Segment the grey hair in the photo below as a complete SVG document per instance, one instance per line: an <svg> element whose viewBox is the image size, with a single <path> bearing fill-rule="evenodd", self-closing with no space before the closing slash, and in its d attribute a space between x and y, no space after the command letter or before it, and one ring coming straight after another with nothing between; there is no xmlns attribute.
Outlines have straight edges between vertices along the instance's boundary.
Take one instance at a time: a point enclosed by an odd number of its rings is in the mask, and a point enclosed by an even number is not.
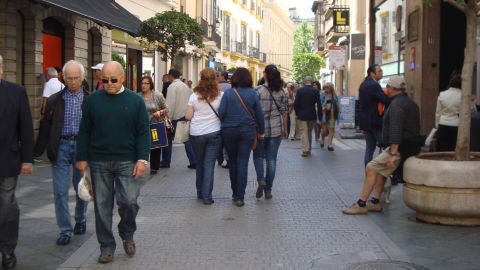
<svg viewBox="0 0 480 270"><path fill-rule="evenodd" d="M62 71L64 77L65 76L65 72L66 68L70 65L76 65L80 68L82 81L85 77L85 69L83 65L79 62L75 60L70 60L64 64Z"/></svg>
<svg viewBox="0 0 480 270"><path fill-rule="evenodd" d="M311 82L309 83L313 82L313 80L312 76L305 76L304 81L305 82Z"/></svg>
<svg viewBox="0 0 480 270"><path fill-rule="evenodd" d="M334 84L330 82L325 82L323 86L325 87L329 87L332 91L333 92L331 93L335 95L336 94Z"/></svg>
<svg viewBox="0 0 480 270"><path fill-rule="evenodd" d="M50 77L54 78L58 77L58 73L56 69L53 67L48 67L47 70L47 75Z"/></svg>

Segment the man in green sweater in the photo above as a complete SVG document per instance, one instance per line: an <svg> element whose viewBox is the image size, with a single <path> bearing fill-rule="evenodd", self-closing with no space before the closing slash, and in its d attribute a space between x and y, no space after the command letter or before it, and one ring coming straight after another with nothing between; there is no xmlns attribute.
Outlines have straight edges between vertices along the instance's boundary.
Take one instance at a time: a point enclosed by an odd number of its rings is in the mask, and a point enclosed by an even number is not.
<svg viewBox="0 0 480 270"><path fill-rule="evenodd" d="M93 92L88 99L81 121L77 139L77 161L76 166L83 174L89 166L90 168L93 187L97 238L100 244L101 253L98 262L103 263L108 263L112 261L116 247L116 243L112 230L113 202L116 197L120 219L118 226L119 235L122 239L125 252L128 256L133 256L136 250L133 235L136 229L136 218L139 208L137 201L140 191L141 183L137 179L143 175L147 168L150 148L150 142L149 119L143 99L137 94L123 86L125 75L123 68L117 61L110 61L103 66L101 79L104 85L104 89Z"/></svg>

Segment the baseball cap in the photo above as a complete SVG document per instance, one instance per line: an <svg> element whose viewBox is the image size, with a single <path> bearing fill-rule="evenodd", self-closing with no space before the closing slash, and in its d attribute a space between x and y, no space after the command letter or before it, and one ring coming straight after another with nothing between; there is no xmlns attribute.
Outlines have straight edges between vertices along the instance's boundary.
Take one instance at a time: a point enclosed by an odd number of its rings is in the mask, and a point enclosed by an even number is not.
<svg viewBox="0 0 480 270"><path fill-rule="evenodd" d="M394 88L399 89L404 89L406 88L406 84L403 76L400 76L397 75L390 77L387 83L387 85L388 85Z"/></svg>
<svg viewBox="0 0 480 270"><path fill-rule="evenodd" d="M91 67L91 69L96 70L102 70L104 65L103 63L100 63L96 64L97 65Z"/></svg>

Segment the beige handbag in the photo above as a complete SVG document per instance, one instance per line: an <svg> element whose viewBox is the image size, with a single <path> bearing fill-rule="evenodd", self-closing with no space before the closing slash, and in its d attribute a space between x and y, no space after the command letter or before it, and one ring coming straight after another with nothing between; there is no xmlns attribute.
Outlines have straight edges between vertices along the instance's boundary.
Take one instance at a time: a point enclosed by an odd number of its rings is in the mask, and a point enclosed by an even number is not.
<svg viewBox="0 0 480 270"><path fill-rule="evenodd" d="M183 143L189 140L190 134L189 135L190 125L190 121L178 121L176 127L175 135L173 141L173 143Z"/></svg>

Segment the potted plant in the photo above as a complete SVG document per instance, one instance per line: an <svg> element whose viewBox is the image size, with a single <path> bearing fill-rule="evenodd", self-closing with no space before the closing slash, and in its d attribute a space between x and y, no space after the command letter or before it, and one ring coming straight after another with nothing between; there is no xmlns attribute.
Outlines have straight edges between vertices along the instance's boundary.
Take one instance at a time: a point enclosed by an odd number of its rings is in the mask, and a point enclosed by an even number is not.
<svg viewBox="0 0 480 270"><path fill-rule="evenodd" d="M444 0L464 12L466 19L466 44L464 61L462 69L462 93L458 132L455 152L424 153L408 159L404 166L404 178L406 182L403 192L404 201L408 207L416 211L417 219L428 222L452 225L480 225L480 153L470 152L470 130L471 114L470 107L471 103L472 77L476 56L477 15L480 8L480 2L473 0ZM435 0L423 0L428 4L432 4Z"/></svg>

